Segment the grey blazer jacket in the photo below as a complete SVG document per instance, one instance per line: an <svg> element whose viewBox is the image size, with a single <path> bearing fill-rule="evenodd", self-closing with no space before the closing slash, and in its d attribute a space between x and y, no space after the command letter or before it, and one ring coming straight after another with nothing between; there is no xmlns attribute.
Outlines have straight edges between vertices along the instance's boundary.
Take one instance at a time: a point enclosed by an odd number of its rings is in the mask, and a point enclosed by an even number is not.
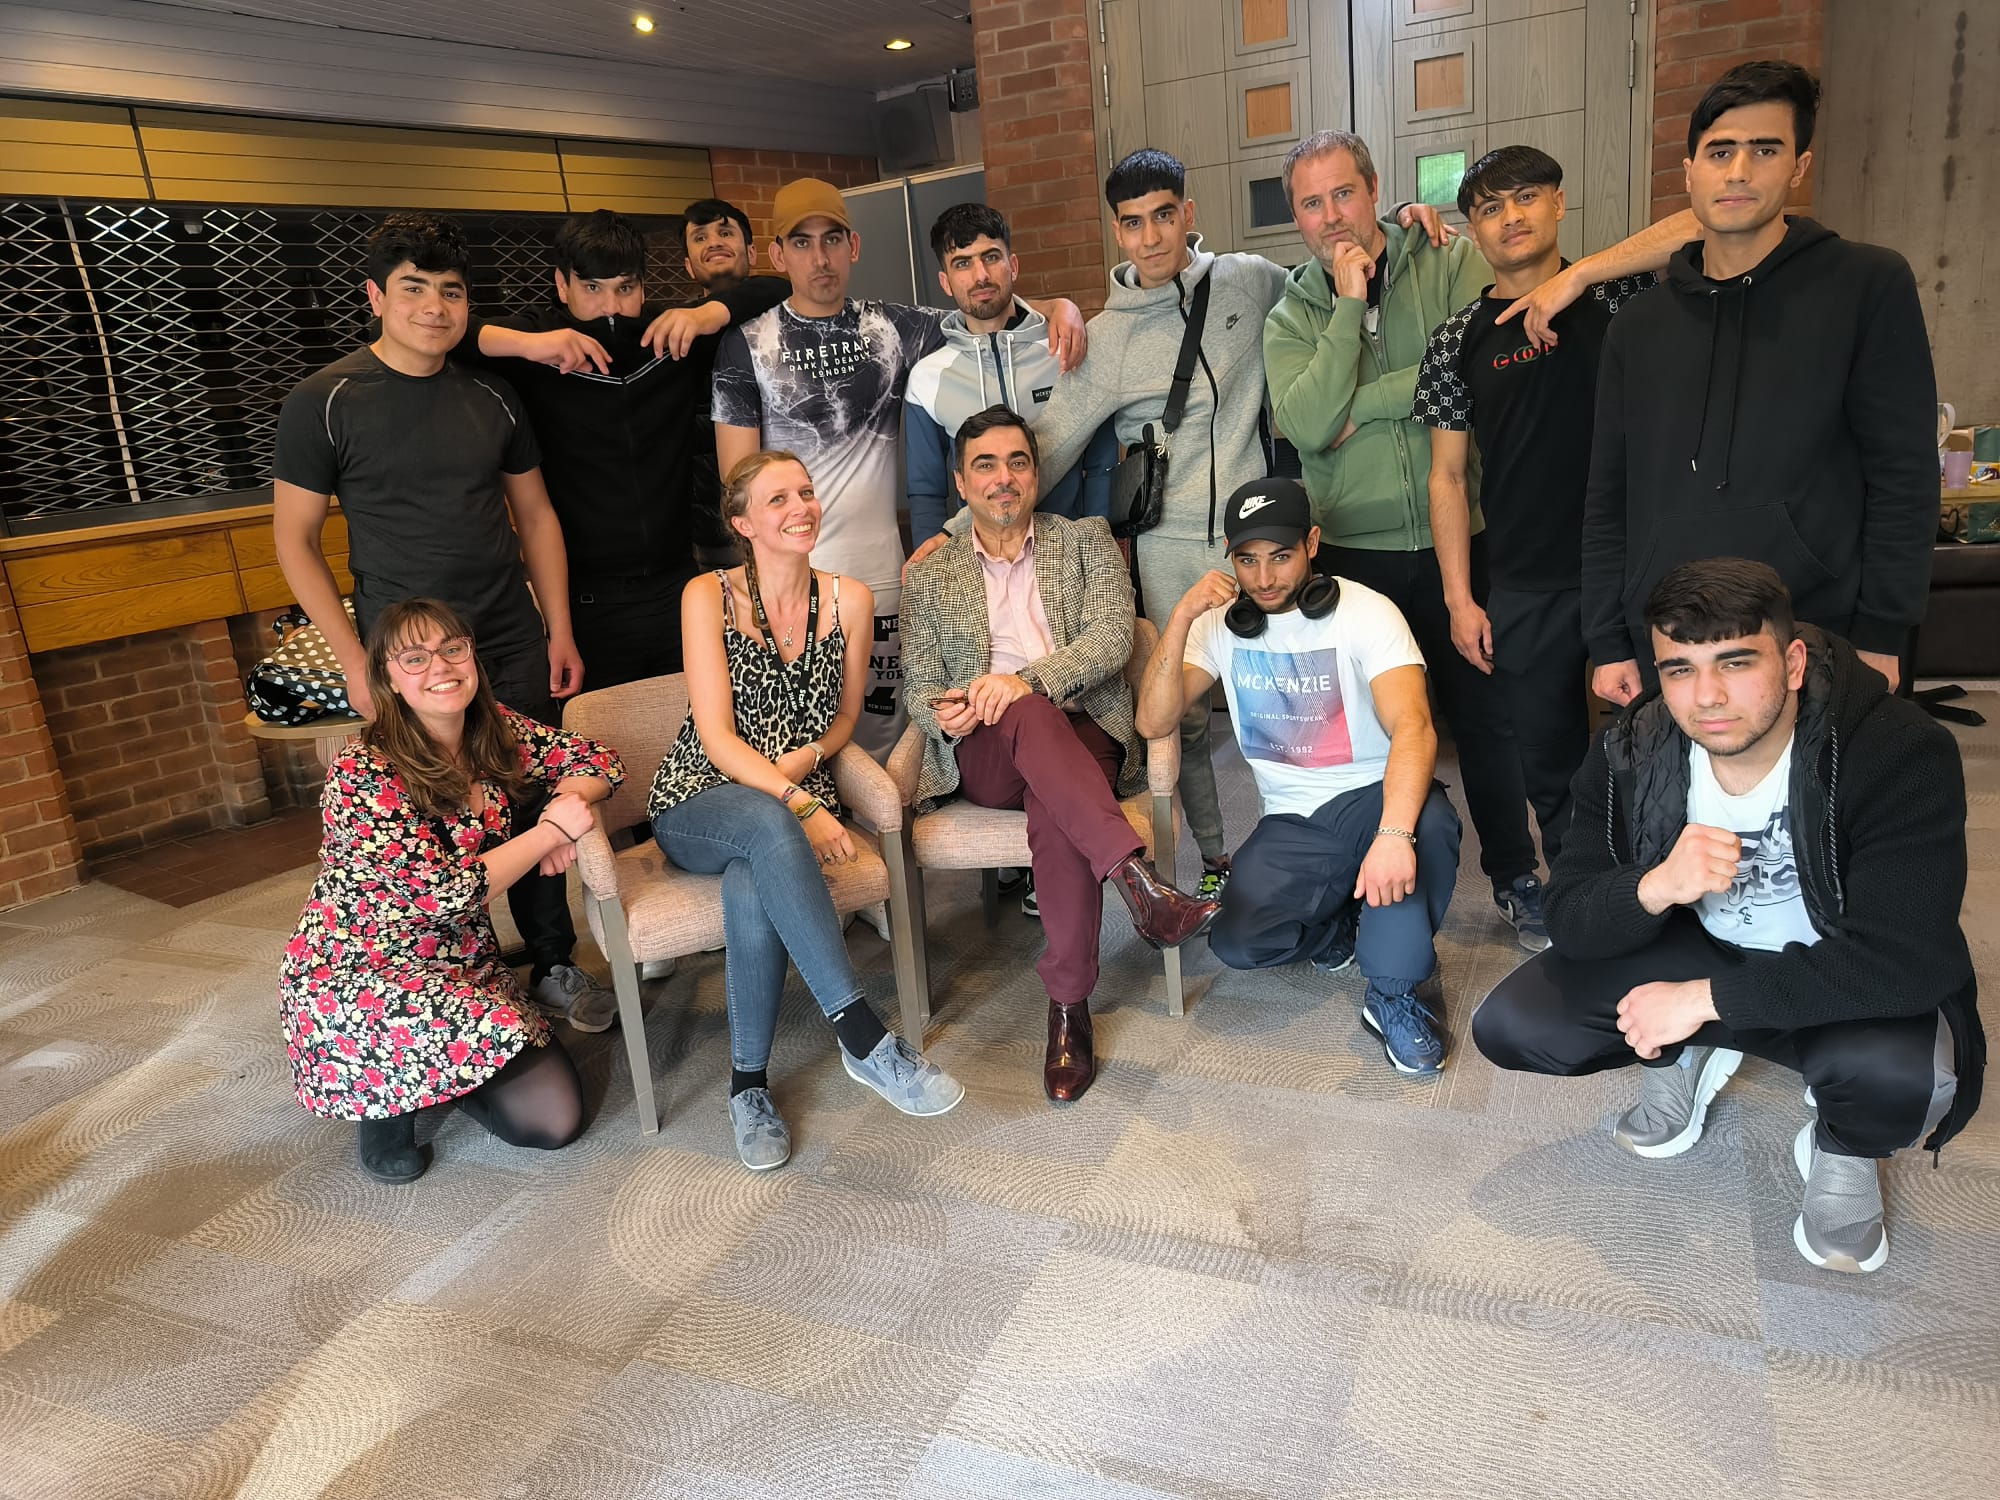
<svg viewBox="0 0 2000 1500"><path fill-rule="evenodd" d="M1124 748L1118 795L1130 796L1144 783L1143 748L1135 730L1133 699L1122 672L1132 649L1134 611L1129 572L1104 520L1037 515L1034 522L1035 577L1055 650L1029 668L1053 700L1086 714ZM926 738L917 795L921 803L956 790L959 783L954 744L940 731L929 698L990 672L991 643L984 578L968 530L909 571L901 599L901 642L907 712Z"/></svg>

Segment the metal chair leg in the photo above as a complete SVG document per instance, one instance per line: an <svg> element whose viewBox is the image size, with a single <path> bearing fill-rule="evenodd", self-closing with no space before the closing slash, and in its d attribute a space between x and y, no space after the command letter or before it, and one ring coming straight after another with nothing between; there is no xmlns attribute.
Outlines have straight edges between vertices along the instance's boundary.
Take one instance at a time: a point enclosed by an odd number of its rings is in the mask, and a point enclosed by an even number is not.
<svg viewBox="0 0 2000 1500"><path fill-rule="evenodd" d="M622 907L615 897L597 899L608 961L617 998L621 1028L623 1032L642 1134L658 1134L659 1126L641 998L638 991L639 971L632 954Z"/></svg>
<svg viewBox="0 0 2000 1500"><path fill-rule="evenodd" d="M927 927L922 873L915 861L907 827L881 841L890 879L889 914L893 963L904 1039L911 1047L922 1049L930 1024L931 1014L927 946Z"/></svg>

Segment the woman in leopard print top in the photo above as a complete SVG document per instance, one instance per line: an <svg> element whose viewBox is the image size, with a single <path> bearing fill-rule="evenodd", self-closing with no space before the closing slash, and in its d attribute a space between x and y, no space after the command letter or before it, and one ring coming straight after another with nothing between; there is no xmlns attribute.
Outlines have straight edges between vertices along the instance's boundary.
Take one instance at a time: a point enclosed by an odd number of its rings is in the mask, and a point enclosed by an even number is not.
<svg viewBox="0 0 2000 1500"><path fill-rule="evenodd" d="M727 477L722 513L744 552L744 565L693 579L683 596L683 643L691 711L653 783L648 805L655 839L676 867L722 876L732 1067L729 1107L740 1157L753 1171L780 1166L789 1156L789 1134L771 1099L766 1071L789 957L835 1028L846 1071L908 1114L939 1113L957 1103L963 1088L885 1029L868 1004L850 961L825 877L857 858L853 838L840 821L830 762L848 742L858 718L873 640L873 597L866 584L810 567L822 511L805 466L789 453L765 451L742 460Z"/></svg>

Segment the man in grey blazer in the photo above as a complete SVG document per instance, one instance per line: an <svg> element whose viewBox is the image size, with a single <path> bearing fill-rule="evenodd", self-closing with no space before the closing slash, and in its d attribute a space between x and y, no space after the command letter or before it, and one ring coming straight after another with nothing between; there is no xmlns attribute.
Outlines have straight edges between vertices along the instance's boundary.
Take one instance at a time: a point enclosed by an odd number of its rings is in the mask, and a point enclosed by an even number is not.
<svg viewBox="0 0 2000 1500"><path fill-rule="evenodd" d="M1218 905L1189 897L1160 879L1143 857L1143 842L1118 805L1119 793L1135 790L1143 778L1142 751L1122 670L1131 650L1134 614L1128 571L1104 520L1036 516L1039 452L1023 417L997 405L966 420L954 443L954 481L971 515L971 527L907 572L903 597L904 700L926 740L917 796L930 801L955 792L982 806L1024 810L1047 947L1038 969L1051 1000L1044 1086L1051 1100L1077 1099L1096 1077L1088 999L1096 984L1103 881L1114 878L1142 938L1156 947L1174 947L1208 927Z"/></svg>

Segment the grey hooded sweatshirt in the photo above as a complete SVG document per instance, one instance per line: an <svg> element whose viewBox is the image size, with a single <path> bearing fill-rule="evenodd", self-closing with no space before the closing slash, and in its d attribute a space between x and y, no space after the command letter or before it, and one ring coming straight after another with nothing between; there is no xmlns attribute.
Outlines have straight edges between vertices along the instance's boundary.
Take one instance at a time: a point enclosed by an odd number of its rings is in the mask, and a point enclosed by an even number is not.
<svg viewBox="0 0 2000 1500"><path fill-rule="evenodd" d="M1236 486L1269 472L1259 418L1265 404L1263 329L1266 316L1284 295L1286 269L1258 255L1206 253L1197 234L1189 235L1190 264L1171 284L1143 290L1129 261L1114 268L1106 307L1088 324L1088 352L1083 364L1058 383L1035 426L1045 472L1061 474L1076 462L1100 424L1112 420L1119 440L1129 446L1139 442L1146 423L1160 424L1182 338L1188 301L1203 277L1214 277L1201 346L1181 424L1169 446L1168 484L1161 523L1151 536L1210 544L1221 539L1221 503Z"/></svg>

